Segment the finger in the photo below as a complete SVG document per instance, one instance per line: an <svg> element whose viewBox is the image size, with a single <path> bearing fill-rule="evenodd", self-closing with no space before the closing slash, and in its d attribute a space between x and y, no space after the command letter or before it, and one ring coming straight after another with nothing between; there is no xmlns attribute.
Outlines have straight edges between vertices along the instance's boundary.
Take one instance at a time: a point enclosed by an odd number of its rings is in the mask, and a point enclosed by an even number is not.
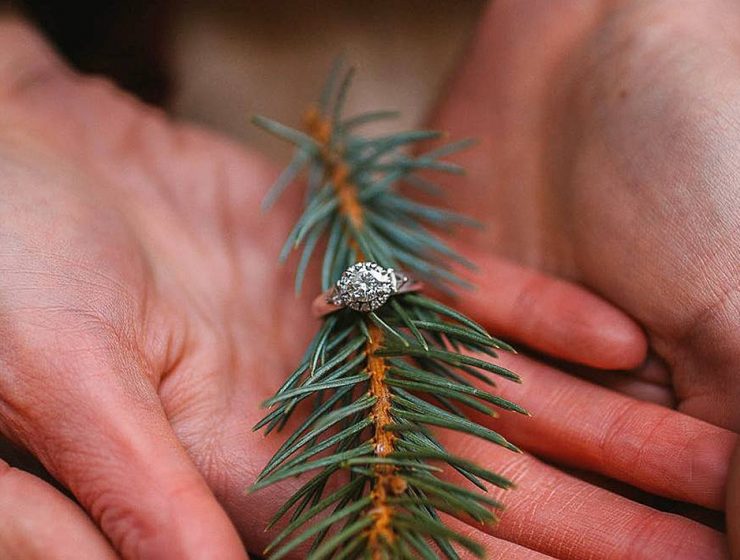
<svg viewBox="0 0 740 560"><path fill-rule="evenodd" d="M10 467L0 459L0 558L8 560L76 560L82 558L91 558L103 560L115 560L116 556L108 542L82 510L68 498L49 485L27 473Z"/></svg>
<svg viewBox="0 0 740 560"><path fill-rule="evenodd" d="M607 371L576 365L566 365L567 371L592 382L637 399L655 403L670 408L677 408L677 398L673 388L669 369L659 357L650 353L645 361L638 367L628 371Z"/></svg>
<svg viewBox="0 0 740 560"><path fill-rule="evenodd" d="M554 357L603 369L628 369L636 367L645 359L647 344L644 333L630 317L583 288L571 283L520 266L498 257L480 251L470 256L471 250L467 250L466 255L479 266L479 272L470 278L477 288L461 295L459 302L460 310L473 316L498 335L511 338Z"/></svg>
<svg viewBox="0 0 740 560"><path fill-rule="evenodd" d="M522 405L532 414L532 418L506 413L498 419L481 418L487 425L510 436L515 443L539 455L618 479L653 493L715 509L722 509L729 461L738 435L662 406L636 400L582 380L522 356L502 356L500 362L521 374L524 381L521 385L505 384L501 387L502 395Z"/></svg>
<svg viewBox="0 0 740 560"><path fill-rule="evenodd" d="M669 408L676 408L676 396L671 386L643 380L638 373L619 371L612 371L596 370L589 368L579 368L574 371L569 369L567 373L576 374L581 378L639 400L651 402Z"/></svg>
<svg viewBox="0 0 740 560"><path fill-rule="evenodd" d="M483 445L478 439L457 434L442 434L442 440L451 452L470 458L485 467L500 473L516 483L516 488L509 491L492 490L492 497L501 500L506 507L498 525L480 528L497 537L563 560L582 560L607 557L611 560L653 560L659 558L670 558L674 560L716 560L727 558L726 545L720 533L696 522L676 515L657 511L565 474L525 454L515 455L499 446Z"/></svg>
<svg viewBox="0 0 740 560"><path fill-rule="evenodd" d="M463 535L479 543L484 547L486 552L485 556L486 560L550 560L554 558L541 553L506 540L494 536L455 518L447 514L442 514L441 517L446 525ZM472 555L467 557L464 553L462 558L473 558Z"/></svg>
<svg viewBox="0 0 740 560"><path fill-rule="evenodd" d="M603 378L591 380L605 387L633 398L653 403L668 408L675 408L676 404L676 399L672 390L667 387L632 378L620 372L612 374L607 373Z"/></svg>
<svg viewBox="0 0 740 560"><path fill-rule="evenodd" d="M672 382L670 370L663 360L653 352L650 352L646 360L639 366L629 372L635 378L651 383L664 386L671 386Z"/></svg>
<svg viewBox="0 0 740 560"><path fill-rule="evenodd" d="M290 496L306 482L306 478L286 480L273 488L253 493L235 492L253 483L253 474L246 474L240 482L229 481L234 491L232 507L236 513L235 518L244 520L243 532L249 535L250 552L260 555L264 549L288 522L284 520L268 532L264 531L272 514L280 508ZM445 524L484 546L487 560L549 560L550 556L491 535L462 521L440 512ZM255 450L255 454L264 456L250 459L260 466L270 457L270 450L256 442L250 448ZM305 558L310 541L293 553L290 558ZM228 469L232 474L245 464L243 459ZM473 560L472 555L466 555L464 550L459 550L462 558ZM233 449L233 455L238 456L242 450ZM232 477L221 477L224 482ZM244 437L250 437L254 435L246 433Z"/></svg>

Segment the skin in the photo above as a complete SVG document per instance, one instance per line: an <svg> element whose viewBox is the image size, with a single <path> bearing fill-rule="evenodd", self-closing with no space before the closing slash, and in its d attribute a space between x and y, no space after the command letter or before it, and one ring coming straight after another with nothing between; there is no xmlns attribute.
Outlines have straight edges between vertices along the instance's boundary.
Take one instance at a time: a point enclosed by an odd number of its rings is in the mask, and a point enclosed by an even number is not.
<svg viewBox="0 0 740 560"><path fill-rule="evenodd" d="M740 430L740 209L739 186L740 94L740 5L734 1L658 0L592 2L531 0L493 2L487 10L462 66L432 120L434 126L457 135L481 138L481 147L460 156L470 175L451 187L459 195L453 202L459 209L475 215L490 227L474 241L479 252L508 256L517 261L581 283L626 311L642 325L649 339L651 358L631 376L597 376L605 383L644 399L673 404L682 412L732 430ZM731 479L728 516L735 554L740 556L740 456Z"/></svg>
<svg viewBox="0 0 740 560"><path fill-rule="evenodd" d="M175 123L100 80L82 77L68 70L33 31L19 21L0 21L0 340L0 433L34 454L55 478L72 491L79 505L62 500L75 535L89 534L91 548L102 545L83 509L122 558L244 559L243 542L250 551L260 551L271 537L262 530L271 512L297 487L298 480L252 495L244 491L280 443L280 437L266 438L249 430L260 416L259 404L275 390L318 324L308 315L309 296L297 302L291 297L291 271L274 266L278 249L295 216L298 201L287 201L269 216L260 215L258 203L276 171L258 156L205 132ZM517 480L518 489L503 496L509 509L498 527L478 527L451 521L487 543L492 558L718 559L728 556L723 535L689 519L655 510L577 478L550 464L573 464L651 492L722 511L728 466L737 435L731 431L669 409L621 395L521 355L501 360L524 377L523 386L501 388L535 415L486 421L535 454L516 455L471 439L442 434L452 452L466 455ZM506 278L505 283L465 296L460 305L477 308L476 317L540 351L588 366L616 369L632 368L644 359L646 341L633 321L586 290L484 253L479 260L486 278ZM29 523L16 523L12 539L0 538L0 551L34 551L33 523L49 514L48 504L41 499L32 507L2 507ZM63 558L66 532L52 528L43 558ZM62 498L50 487L42 486L49 502Z"/></svg>
<svg viewBox="0 0 740 560"><path fill-rule="evenodd" d="M9 467L4 461L0 461L0 554L9 560L43 559L50 556L56 559L96 558L102 560L113 560L117 557L110 545L95 525L74 502L48 484L26 472Z"/></svg>

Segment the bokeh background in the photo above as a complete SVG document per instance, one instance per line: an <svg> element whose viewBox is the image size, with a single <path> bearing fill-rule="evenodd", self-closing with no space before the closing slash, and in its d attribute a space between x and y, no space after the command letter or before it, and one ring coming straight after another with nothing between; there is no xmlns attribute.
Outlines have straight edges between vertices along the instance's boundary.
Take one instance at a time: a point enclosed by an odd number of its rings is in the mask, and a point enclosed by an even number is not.
<svg viewBox="0 0 740 560"><path fill-rule="evenodd" d="M402 110L402 122L383 126L418 125L434 104L466 46L485 2L481 0L324 0L268 0L156 1L53 2L34 0L14 4L37 22L73 64L82 70L110 75L121 85L146 100L164 106L177 117L196 121L250 144L278 159L286 158L288 148L248 124L250 114L262 113L285 122L297 124L308 100L313 100L334 57L340 54L359 69L348 104L350 110L384 107Z"/></svg>

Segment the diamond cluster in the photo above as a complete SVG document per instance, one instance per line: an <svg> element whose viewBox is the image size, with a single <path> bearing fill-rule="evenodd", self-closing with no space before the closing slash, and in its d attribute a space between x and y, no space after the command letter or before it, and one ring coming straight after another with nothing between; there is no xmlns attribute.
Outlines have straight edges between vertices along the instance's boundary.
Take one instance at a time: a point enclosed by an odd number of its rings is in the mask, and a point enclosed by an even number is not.
<svg viewBox="0 0 740 560"><path fill-rule="evenodd" d="M381 307L389 297L398 292L398 278L393 269L386 269L373 262L360 262L351 266L345 271L337 282L334 292L330 299L331 303L338 306L346 306L357 311L373 311Z"/></svg>

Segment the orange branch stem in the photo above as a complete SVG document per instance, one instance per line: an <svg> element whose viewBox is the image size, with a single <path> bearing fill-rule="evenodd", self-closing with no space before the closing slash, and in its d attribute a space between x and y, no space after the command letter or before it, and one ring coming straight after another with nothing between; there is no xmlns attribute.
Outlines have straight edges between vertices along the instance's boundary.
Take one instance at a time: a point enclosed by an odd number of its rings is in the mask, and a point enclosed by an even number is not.
<svg viewBox="0 0 740 560"><path fill-rule="evenodd" d="M331 140L332 132L331 122L323 116L316 107L311 107L307 112L304 119L307 132L319 145L321 156L327 168L326 177L330 179L339 199L339 210L355 228L360 229L364 222L362 208L358 200L356 187L350 180L350 169L342 159L341 148L332 146ZM394 451L396 435L385 428L392 423L391 410L391 393L385 379L389 366L383 357L376 355L376 351L382 346L384 335L382 330L374 324L370 324L368 328L370 339L366 346L367 370L370 381L369 391L376 399L371 413L373 421L374 434L373 439L375 456L386 457ZM403 493L406 488L406 482L396 474L396 468L392 465L379 464L374 467L375 481L371 491L372 503L370 514L375 520L368 530L368 538L373 560L382 560L383 542L392 543L396 537L391 524L393 509L388 503L388 498ZM360 259L361 253L355 243L354 247Z"/></svg>

